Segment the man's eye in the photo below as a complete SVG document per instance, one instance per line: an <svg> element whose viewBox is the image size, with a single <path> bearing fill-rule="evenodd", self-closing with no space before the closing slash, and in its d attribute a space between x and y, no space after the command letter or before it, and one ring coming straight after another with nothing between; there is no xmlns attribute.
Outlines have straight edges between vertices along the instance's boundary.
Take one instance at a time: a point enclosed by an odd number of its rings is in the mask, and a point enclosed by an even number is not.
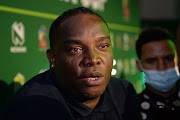
<svg viewBox="0 0 180 120"><path fill-rule="evenodd" d="M163 59L167 62L171 62L174 61L174 55L168 55L170 56L167 56Z"/></svg>
<svg viewBox="0 0 180 120"><path fill-rule="evenodd" d="M109 46L109 44L102 44L97 47L101 50L106 50Z"/></svg>
<svg viewBox="0 0 180 120"><path fill-rule="evenodd" d="M146 59L146 62L150 64L152 64L156 62L156 59L154 58L148 58L150 59Z"/></svg>
<svg viewBox="0 0 180 120"><path fill-rule="evenodd" d="M72 54L76 54L82 51L82 48L78 47L74 47L76 48L71 48L67 49L67 53L68 52Z"/></svg>
<svg viewBox="0 0 180 120"><path fill-rule="evenodd" d="M78 48L72 48L71 51L73 52L75 52L81 49Z"/></svg>

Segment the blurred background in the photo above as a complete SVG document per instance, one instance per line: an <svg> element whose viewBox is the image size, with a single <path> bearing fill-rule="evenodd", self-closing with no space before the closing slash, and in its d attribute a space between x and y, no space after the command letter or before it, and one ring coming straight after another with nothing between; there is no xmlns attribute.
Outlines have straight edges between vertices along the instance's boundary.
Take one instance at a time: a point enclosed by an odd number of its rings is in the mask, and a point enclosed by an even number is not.
<svg viewBox="0 0 180 120"><path fill-rule="evenodd" d="M152 26L161 26L168 29L174 37L178 51L180 51L180 29L179 25L180 9L180 0L12 0L0 0L0 19L1 17L0 30L1 40L0 49L1 55L0 64L1 68L0 75L0 110L21 86L31 78L36 75L49 69L49 64L46 55L46 51L49 47L49 40L48 35L50 26L54 19L55 19L66 10L76 7L83 6L89 8L103 17L109 25L114 55L114 67L112 71L112 76L125 79L131 82L135 88L137 93L139 93L144 89L143 80L143 74L138 71L135 62L137 59L135 48L135 42L139 34L144 28Z"/></svg>

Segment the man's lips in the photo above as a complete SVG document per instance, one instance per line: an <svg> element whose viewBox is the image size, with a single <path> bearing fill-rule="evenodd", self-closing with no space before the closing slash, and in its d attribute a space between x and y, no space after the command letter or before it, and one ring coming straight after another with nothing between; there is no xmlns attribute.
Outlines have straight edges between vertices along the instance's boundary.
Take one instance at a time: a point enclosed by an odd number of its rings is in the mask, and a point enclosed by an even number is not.
<svg viewBox="0 0 180 120"><path fill-rule="evenodd" d="M102 73L98 72L89 72L85 74L85 76L84 74L82 78L79 79L86 85L89 86L97 86L102 84L103 80L104 77Z"/></svg>

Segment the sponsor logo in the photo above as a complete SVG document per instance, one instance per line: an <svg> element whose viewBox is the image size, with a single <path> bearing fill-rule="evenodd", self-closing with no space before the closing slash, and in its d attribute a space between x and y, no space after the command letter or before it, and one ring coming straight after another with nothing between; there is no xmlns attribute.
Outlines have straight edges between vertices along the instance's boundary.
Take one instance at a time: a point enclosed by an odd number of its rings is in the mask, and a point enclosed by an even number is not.
<svg viewBox="0 0 180 120"><path fill-rule="evenodd" d="M38 32L39 46L40 50L46 50L48 46L47 43L46 37L47 35L47 31L46 26L42 25L38 31Z"/></svg>
<svg viewBox="0 0 180 120"><path fill-rule="evenodd" d="M46 69L41 69L39 72L39 74L44 72L48 70Z"/></svg>
<svg viewBox="0 0 180 120"><path fill-rule="evenodd" d="M116 37L116 46L117 48L121 48L122 47L122 43L121 36L119 33Z"/></svg>
<svg viewBox="0 0 180 120"><path fill-rule="evenodd" d="M123 36L123 49L124 51L128 51L130 48L130 37L128 33L124 33Z"/></svg>
<svg viewBox="0 0 180 120"><path fill-rule="evenodd" d="M124 61L124 65L123 63L124 69L124 74L126 75L130 73L130 64L129 59L125 58Z"/></svg>
<svg viewBox="0 0 180 120"><path fill-rule="evenodd" d="M119 73L127 75L129 74L134 75L137 73L136 64L136 59L134 58L126 58L122 59L118 59L117 62L117 68Z"/></svg>
<svg viewBox="0 0 180 120"><path fill-rule="evenodd" d="M135 47L135 37L132 35L131 34L130 41L130 46L133 50Z"/></svg>
<svg viewBox="0 0 180 120"><path fill-rule="evenodd" d="M19 24L16 20L12 25L11 28L12 42L12 43L15 45L10 47L10 52L15 53L25 53L27 50L26 46L24 46L25 40L25 28L22 22L19 22Z"/></svg>
<svg viewBox="0 0 180 120"><path fill-rule="evenodd" d="M63 1L67 3L69 3L69 2L73 4L74 5L76 5L80 3L83 7L91 8L89 7L93 8L91 9L98 11L96 10L103 11L105 10L105 2L106 4L107 0L60 0L58 1Z"/></svg>
<svg viewBox="0 0 180 120"><path fill-rule="evenodd" d="M135 75L136 73L136 69L137 71L136 66L136 59L135 58L131 58L130 61L130 68L131 66L130 71L131 75Z"/></svg>
<svg viewBox="0 0 180 120"><path fill-rule="evenodd" d="M117 62L117 67L119 72L122 73L123 69L123 63L121 59L120 58Z"/></svg>
<svg viewBox="0 0 180 120"><path fill-rule="evenodd" d="M24 85L25 81L25 79L24 75L20 74L22 73L17 73L17 74L14 78L14 82L17 83L19 83L21 86Z"/></svg>
<svg viewBox="0 0 180 120"><path fill-rule="evenodd" d="M122 5L123 11L122 9L123 15L123 16L125 19L129 19L130 17L129 3L129 0L122 0Z"/></svg>

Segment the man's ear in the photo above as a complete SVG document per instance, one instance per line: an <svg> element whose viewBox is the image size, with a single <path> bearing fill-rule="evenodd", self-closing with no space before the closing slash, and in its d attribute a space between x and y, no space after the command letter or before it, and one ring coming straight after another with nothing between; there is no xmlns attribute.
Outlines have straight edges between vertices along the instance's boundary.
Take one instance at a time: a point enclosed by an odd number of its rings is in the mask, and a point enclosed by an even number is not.
<svg viewBox="0 0 180 120"><path fill-rule="evenodd" d="M55 56L52 51L53 50L49 49L46 51L46 54L50 64L50 68L53 69L55 69Z"/></svg>
<svg viewBox="0 0 180 120"><path fill-rule="evenodd" d="M140 72L143 72L142 68L140 64L141 64L140 61L141 60L136 60L136 65Z"/></svg>

